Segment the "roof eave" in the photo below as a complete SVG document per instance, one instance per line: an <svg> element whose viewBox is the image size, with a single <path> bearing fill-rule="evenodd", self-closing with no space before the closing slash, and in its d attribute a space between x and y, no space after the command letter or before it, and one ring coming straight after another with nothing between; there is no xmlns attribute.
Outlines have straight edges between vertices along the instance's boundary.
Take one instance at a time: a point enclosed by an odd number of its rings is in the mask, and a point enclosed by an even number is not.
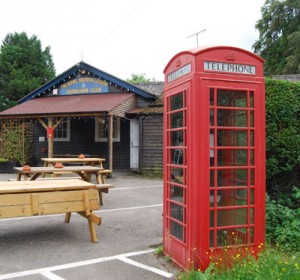
<svg viewBox="0 0 300 280"><path fill-rule="evenodd" d="M100 111L96 112L86 112L88 113L82 112L62 113L56 113L36 114L30 114L10 115L0 115L0 120L5 119L36 119L40 118L57 117L91 117L100 116L109 113L108 111L104 111L98 112Z"/></svg>
<svg viewBox="0 0 300 280"><path fill-rule="evenodd" d="M154 95L135 86L114 76L96 68L84 62L80 62L75 65L45 84L30 93L18 101L20 104L32 99L53 87L71 75L73 75L75 71L79 69L83 69L94 73L105 80L107 80L120 86L127 89L128 93L129 92L135 93L145 98L154 99L158 98Z"/></svg>

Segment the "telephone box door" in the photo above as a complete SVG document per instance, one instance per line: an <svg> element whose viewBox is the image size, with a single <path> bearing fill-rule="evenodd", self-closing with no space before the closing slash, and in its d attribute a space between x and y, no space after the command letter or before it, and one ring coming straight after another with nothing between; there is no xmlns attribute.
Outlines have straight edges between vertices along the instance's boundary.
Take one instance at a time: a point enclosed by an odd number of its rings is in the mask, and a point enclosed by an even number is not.
<svg viewBox="0 0 300 280"><path fill-rule="evenodd" d="M260 85L236 83L232 82L227 84L223 82L213 81L213 84L206 80L203 84L203 90L209 97L209 137L210 145L209 156L210 160L209 169L210 202L209 215L209 250L227 246L246 244L250 246L262 241L263 229L264 217L257 214L264 209L257 209L257 205L264 205L264 164L264 142L259 140L264 136L264 108L258 105L262 101Z"/></svg>

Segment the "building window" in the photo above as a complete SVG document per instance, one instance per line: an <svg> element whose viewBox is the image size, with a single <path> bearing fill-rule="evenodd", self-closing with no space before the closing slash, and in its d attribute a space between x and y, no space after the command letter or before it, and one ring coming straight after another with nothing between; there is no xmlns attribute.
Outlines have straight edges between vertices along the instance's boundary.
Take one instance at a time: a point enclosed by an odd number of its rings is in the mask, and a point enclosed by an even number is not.
<svg viewBox="0 0 300 280"><path fill-rule="evenodd" d="M54 141L58 142L69 141L70 141L70 119L64 119L61 123L56 129L55 127L54 134ZM54 123L57 121L55 118Z"/></svg>
<svg viewBox="0 0 300 280"><path fill-rule="evenodd" d="M98 142L107 142L108 140L108 125L109 127L108 120L107 120L104 122L99 122L96 118L95 121L95 141ZM119 142L120 140L120 117L113 117L113 141L115 142Z"/></svg>

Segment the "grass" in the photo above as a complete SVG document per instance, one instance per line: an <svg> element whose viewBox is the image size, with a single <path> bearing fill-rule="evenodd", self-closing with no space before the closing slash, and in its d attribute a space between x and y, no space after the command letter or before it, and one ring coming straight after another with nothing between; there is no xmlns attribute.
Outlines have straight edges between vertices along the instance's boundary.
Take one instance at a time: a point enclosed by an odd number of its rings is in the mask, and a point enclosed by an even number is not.
<svg viewBox="0 0 300 280"><path fill-rule="evenodd" d="M164 255L163 248L163 247L161 244L159 247L155 248L155 252L158 257L160 257Z"/></svg>
<svg viewBox="0 0 300 280"><path fill-rule="evenodd" d="M187 272L179 274L178 279L183 280L221 280L225 279L244 280L300 280L300 256L299 252L291 253L286 253L277 246L273 247L266 247L259 255L257 260L251 255L241 259L239 253L235 256L227 256L235 260L233 266L230 268L221 264L222 260L212 260L211 264L204 272L195 270L193 269Z"/></svg>
<svg viewBox="0 0 300 280"><path fill-rule="evenodd" d="M165 261L170 263L172 262L172 258L169 256L165 256L163 251L163 247L161 244L159 247L155 248L155 253L157 256L158 257L162 257Z"/></svg>

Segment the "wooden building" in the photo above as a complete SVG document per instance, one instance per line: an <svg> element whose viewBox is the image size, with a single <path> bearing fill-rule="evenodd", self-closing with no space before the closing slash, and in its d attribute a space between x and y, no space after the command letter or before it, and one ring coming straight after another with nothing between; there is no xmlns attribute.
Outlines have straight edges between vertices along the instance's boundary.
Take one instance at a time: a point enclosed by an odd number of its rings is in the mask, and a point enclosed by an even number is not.
<svg viewBox="0 0 300 280"><path fill-rule="evenodd" d="M40 158L84 154L88 156L96 156L106 158L105 168L124 170L130 169L148 173L162 174L162 105L156 104L159 99L157 95L162 93L163 83L151 83L147 85L133 85L98 69L84 62L80 62L20 100L18 105L0 113L0 123L10 120L21 120L25 122L33 122L33 147L31 164L42 165ZM154 88L156 92L152 93Z"/></svg>

